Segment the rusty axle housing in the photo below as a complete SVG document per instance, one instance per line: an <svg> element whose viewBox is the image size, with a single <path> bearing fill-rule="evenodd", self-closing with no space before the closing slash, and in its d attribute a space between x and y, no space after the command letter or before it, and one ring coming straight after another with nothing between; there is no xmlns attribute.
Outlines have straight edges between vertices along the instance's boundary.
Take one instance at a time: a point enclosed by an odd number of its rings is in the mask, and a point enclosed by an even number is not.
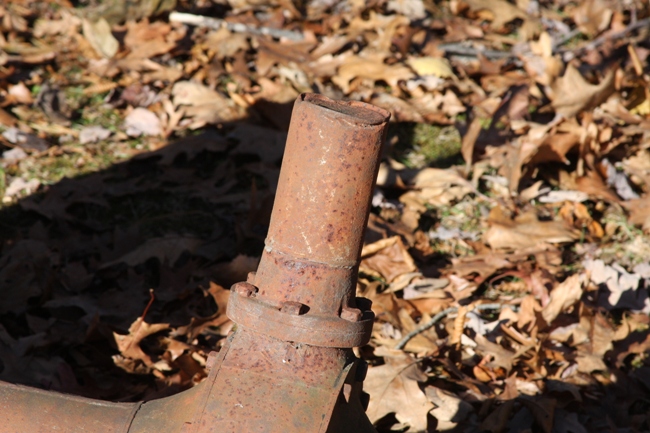
<svg viewBox="0 0 650 433"><path fill-rule="evenodd" d="M355 297L359 258L382 145L389 116L385 110L364 103L334 101L320 95L302 94L295 103L282 168L265 248L257 272L232 287L227 314L237 325L220 351L209 356L209 377L196 387L171 397L139 403L109 403L0 382L0 432L132 433L285 432L313 432L362 433L375 431L364 412L361 389L366 369L365 363L354 356L351 349L369 342L374 317L368 301Z"/></svg>

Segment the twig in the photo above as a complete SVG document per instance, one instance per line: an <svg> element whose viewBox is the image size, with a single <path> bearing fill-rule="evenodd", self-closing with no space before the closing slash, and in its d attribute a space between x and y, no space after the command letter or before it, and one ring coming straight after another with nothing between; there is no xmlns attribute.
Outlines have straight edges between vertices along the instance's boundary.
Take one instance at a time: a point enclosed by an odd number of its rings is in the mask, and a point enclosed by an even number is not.
<svg viewBox="0 0 650 433"><path fill-rule="evenodd" d="M266 27L257 27L240 23L231 23L221 19L198 15L176 12L171 12L169 16L170 22L175 22L213 29L219 29L223 27L235 33L247 33L257 35L265 35L277 38L284 38L295 41L303 41L303 36L301 33L287 30L277 29Z"/></svg>
<svg viewBox="0 0 650 433"><path fill-rule="evenodd" d="M149 291L150 295L150 299L147 304L140 318L144 321L145 317L153 303L155 299L154 290L155 289L150 288Z"/></svg>
<svg viewBox="0 0 650 433"><path fill-rule="evenodd" d="M147 314L155 299L154 289L150 288L149 291L150 295L150 299L145 308L142 314L134 323L138 323L134 333L130 328L129 331L130 334L134 335L134 338L130 340L124 351L131 349L130 348L139 335L140 330L144 321L145 317Z"/></svg>
<svg viewBox="0 0 650 433"><path fill-rule="evenodd" d="M395 347L398 350L402 350L410 340L419 334L429 329L448 315L458 311L458 307L450 307L435 315L426 323L420 326L403 337ZM496 303L489 304L480 304L475 306L475 310L481 311L486 310L494 310L499 309L504 305Z"/></svg>
<svg viewBox="0 0 650 433"><path fill-rule="evenodd" d="M582 33L578 28L572 30L566 34L562 36L559 40L555 41L552 45L552 52L557 52L560 47L568 42L575 37Z"/></svg>
<svg viewBox="0 0 650 433"><path fill-rule="evenodd" d="M580 47L573 49L557 50L561 53L569 52L578 53L588 50L592 50L607 41L623 38L633 31L646 27L650 27L650 17L642 20L630 23L625 29L613 34L605 34Z"/></svg>
<svg viewBox="0 0 650 433"><path fill-rule="evenodd" d="M448 43L444 44L440 44L438 48L451 55L455 55L463 57L469 57L476 58L480 54L488 59L493 60L506 58L507 59L512 59L517 57L515 53L509 52L485 49L481 49L462 43Z"/></svg>

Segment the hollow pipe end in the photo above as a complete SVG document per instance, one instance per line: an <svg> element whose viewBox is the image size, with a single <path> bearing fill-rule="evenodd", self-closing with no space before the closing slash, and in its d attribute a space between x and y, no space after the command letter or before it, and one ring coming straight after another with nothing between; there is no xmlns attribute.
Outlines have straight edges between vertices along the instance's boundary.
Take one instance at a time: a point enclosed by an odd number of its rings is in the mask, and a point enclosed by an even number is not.
<svg viewBox="0 0 650 433"><path fill-rule="evenodd" d="M333 100L321 94L309 93L302 93L299 97L297 102L306 102L323 108L347 117L347 121L352 121L360 126L367 126L380 125L389 121L391 114L385 109L366 103L358 101L349 101Z"/></svg>

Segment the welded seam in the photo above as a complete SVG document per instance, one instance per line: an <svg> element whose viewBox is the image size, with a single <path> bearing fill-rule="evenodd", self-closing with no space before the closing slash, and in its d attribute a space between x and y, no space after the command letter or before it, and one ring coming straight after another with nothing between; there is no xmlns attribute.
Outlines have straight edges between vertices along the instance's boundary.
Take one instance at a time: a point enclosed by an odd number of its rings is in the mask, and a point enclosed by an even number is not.
<svg viewBox="0 0 650 433"><path fill-rule="evenodd" d="M285 257L289 257L293 261L295 261L310 264L308 263L313 263L327 266L331 268L351 270L356 266L356 262L352 265L341 265L333 264L321 261L309 259L305 259L301 257L299 257L292 253L286 253L279 250L277 248L266 246L265 249L267 253L281 255ZM272 239L271 242L275 242Z"/></svg>
<svg viewBox="0 0 650 433"><path fill-rule="evenodd" d="M144 403L144 401L139 401L141 402L137 402L131 413L130 419L128 420L126 426L125 424L125 428L124 433L129 433L137 415Z"/></svg>
<svg viewBox="0 0 650 433"><path fill-rule="evenodd" d="M226 343L220 350L216 360L215 361L204 382L207 386L198 402L196 409L191 419L188 433L196 431L200 422L203 417L219 373L230 349L230 346L238 331L234 331L227 339Z"/></svg>

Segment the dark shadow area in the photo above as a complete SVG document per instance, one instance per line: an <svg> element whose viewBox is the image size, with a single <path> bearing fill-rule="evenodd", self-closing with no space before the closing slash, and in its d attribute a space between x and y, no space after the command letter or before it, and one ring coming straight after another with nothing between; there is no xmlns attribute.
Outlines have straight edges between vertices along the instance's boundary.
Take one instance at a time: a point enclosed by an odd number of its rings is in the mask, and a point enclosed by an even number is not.
<svg viewBox="0 0 650 433"><path fill-rule="evenodd" d="M263 112L289 108L269 105L249 120L208 129L99 172L59 182L0 211L0 380L107 400L126 401L155 398L181 391L202 378L202 363L191 355L218 348L228 330L223 319L223 290L256 268L267 230L284 144L285 124L266 125ZM650 339L647 332L635 332L615 343L605 357L609 369L592 374L577 372L563 376L567 366L552 358L552 353L570 353L572 349L544 342L544 359L531 357L528 351L520 355L531 374L544 367L553 379L539 378L536 391L512 375L495 379L503 384L504 393L489 399L490 386L476 379L472 363L449 348L420 362L430 379L427 383L451 394L426 397L443 404L455 395L462 399L456 411L437 421L430 416L430 432L450 421L459 425L450 431L533 432L649 431L650 370L644 362ZM158 369L120 355L131 347L118 345L121 336L136 336L140 331L148 334L138 343L152 364L164 361L170 370ZM375 215L370 219L374 240L396 234ZM396 419L389 417L379 422L381 432L395 431ZM132 327L141 316L147 324L169 324L156 329ZM401 125L406 132L399 140L413 139L414 125ZM610 385L601 385L605 376Z"/></svg>
<svg viewBox="0 0 650 433"><path fill-rule="evenodd" d="M200 359L192 359L188 352L207 353L218 345L228 329L220 329L224 311L218 306L223 289L214 283L228 288L256 266L266 234L286 133L251 120L211 128L175 141L155 151L144 153L102 171L61 181L0 211L0 380L109 400L131 400L155 397L185 388L202 368ZM173 338L178 358L162 360L172 367L168 374L153 376L151 367L120 356L115 337L137 335L138 329L128 329L141 316L150 324L168 324L174 332L148 332L140 344L147 354L162 355L161 339ZM290 110L292 104L274 109ZM250 117L260 119L258 112Z"/></svg>

